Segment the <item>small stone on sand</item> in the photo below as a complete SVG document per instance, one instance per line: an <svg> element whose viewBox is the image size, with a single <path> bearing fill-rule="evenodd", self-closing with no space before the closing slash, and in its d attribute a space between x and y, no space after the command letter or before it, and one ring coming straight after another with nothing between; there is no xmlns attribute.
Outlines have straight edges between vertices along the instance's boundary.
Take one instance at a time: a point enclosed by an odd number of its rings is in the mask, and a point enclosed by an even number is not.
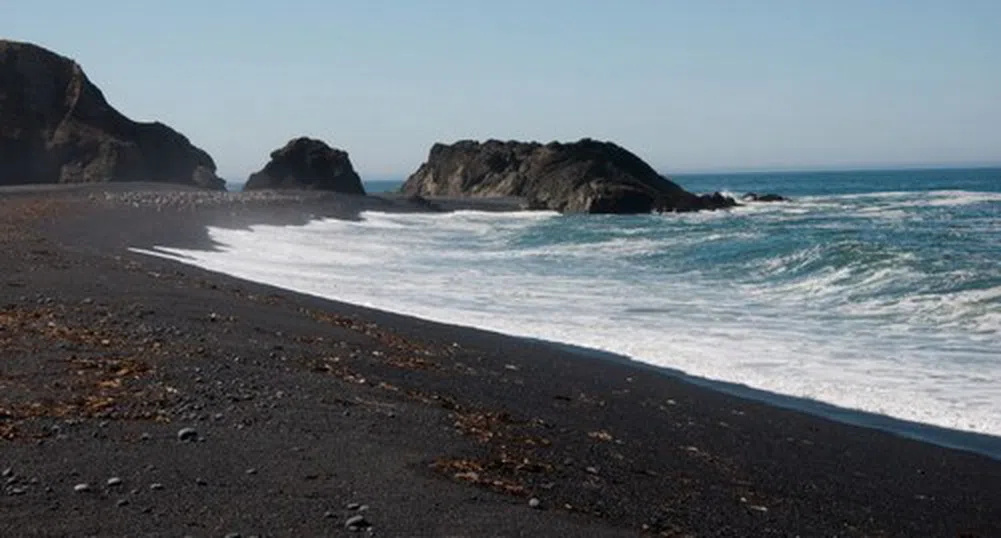
<svg viewBox="0 0 1001 538"><path fill-rule="evenodd" d="M371 524L366 520L364 516L360 515L355 515L346 520L345 524L345 528L352 531L358 531L367 529L371 527Z"/></svg>

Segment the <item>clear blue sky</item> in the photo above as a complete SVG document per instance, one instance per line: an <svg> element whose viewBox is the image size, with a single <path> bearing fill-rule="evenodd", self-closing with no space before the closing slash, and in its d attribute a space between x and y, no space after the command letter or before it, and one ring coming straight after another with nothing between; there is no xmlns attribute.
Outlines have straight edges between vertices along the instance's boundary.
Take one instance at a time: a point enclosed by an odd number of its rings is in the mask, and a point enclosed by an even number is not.
<svg viewBox="0 0 1001 538"><path fill-rule="evenodd" d="M784 168L820 168L1001 162L1001 0L501 0L344 0L287 1L229 0L117 1L33 0L1 3L0 16L5 37L34 42L76 59L117 109L136 119L165 121L213 155L223 176L238 179L263 165L270 151L296 135L316 136L346 150L364 178L407 175L423 161L432 142L472 138L573 140L586 136L617 141L665 172Z"/></svg>

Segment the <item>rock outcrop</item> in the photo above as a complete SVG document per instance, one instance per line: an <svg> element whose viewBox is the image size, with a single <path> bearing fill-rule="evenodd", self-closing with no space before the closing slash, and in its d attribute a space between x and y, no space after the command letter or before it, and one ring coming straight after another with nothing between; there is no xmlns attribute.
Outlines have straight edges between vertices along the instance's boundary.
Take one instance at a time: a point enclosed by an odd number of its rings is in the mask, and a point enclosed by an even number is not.
<svg viewBox="0 0 1001 538"><path fill-rule="evenodd" d="M663 177L636 155L612 143L585 139L572 143L551 142L547 144L490 140L486 142L461 141L451 145L436 144L431 148L428 159L402 186L404 194L425 196L474 197L514 196L525 199L527 207L553 210L566 213L646 213L654 211L689 211L730 207L736 205L734 199L717 194L698 196Z"/></svg>
<svg viewBox="0 0 1001 538"><path fill-rule="evenodd" d="M216 165L207 153L191 144L186 137L162 123L133 122L109 105L102 93L86 76L80 66L72 60L33 44L0 40L0 185L40 183L79 183L145 181L176 183L220 190L225 190L225 181L215 175Z"/></svg>
<svg viewBox="0 0 1001 538"><path fill-rule="evenodd" d="M352 194L365 194L361 179L354 169L346 152L341 150L332 148L322 141L304 137L300 137L290 141L283 147L274 151L270 155L271 159L262 170L250 175L243 190L268 189L286 189L321 190Z"/></svg>
<svg viewBox="0 0 1001 538"><path fill-rule="evenodd" d="M760 194L753 192L748 192L740 198L745 201L768 202L780 202L789 201L790 199L781 195L771 193L767 194Z"/></svg>

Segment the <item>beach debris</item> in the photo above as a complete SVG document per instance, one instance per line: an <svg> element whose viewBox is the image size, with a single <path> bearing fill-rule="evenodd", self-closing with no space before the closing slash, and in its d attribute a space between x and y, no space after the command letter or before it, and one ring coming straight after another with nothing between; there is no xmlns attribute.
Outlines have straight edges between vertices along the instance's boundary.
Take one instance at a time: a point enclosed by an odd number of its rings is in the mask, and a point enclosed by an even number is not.
<svg viewBox="0 0 1001 538"><path fill-rule="evenodd" d="M0 477L7 478L12 476L13 474L13 468L11 467L7 467L9 468L5 468L1 473L0 471Z"/></svg>
<svg viewBox="0 0 1001 538"><path fill-rule="evenodd" d="M353 503L349 503L344 507L348 510L351 511L355 511L360 510L361 506L361 504L352 502Z"/></svg>
<svg viewBox="0 0 1001 538"><path fill-rule="evenodd" d="M123 481L120 477L112 477L108 479L106 483L108 487L116 487L122 485Z"/></svg>
<svg viewBox="0 0 1001 538"><path fill-rule="evenodd" d="M597 475L599 474L599 469L593 466L589 466L585 468L586 472L590 474Z"/></svg>
<svg viewBox="0 0 1001 538"><path fill-rule="evenodd" d="M529 507L535 509L540 509L541 507L541 502L538 498L532 497L528 502Z"/></svg>
<svg viewBox="0 0 1001 538"><path fill-rule="evenodd" d="M245 474L250 475L256 475L257 473L257 469L255 468L250 468L245 471Z"/></svg>
<svg viewBox="0 0 1001 538"><path fill-rule="evenodd" d="M366 530L372 527L371 523L362 515L360 514L348 518L345 522L345 528L351 531L359 531Z"/></svg>
<svg viewBox="0 0 1001 538"><path fill-rule="evenodd" d="M762 505L756 505L748 504L749 502L747 498L742 496L740 498L740 502L749 505L746 507L750 510L759 512L764 513L768 513L768 508Z"/></svg>
<svg viewBox="0 0 1001 538"><path fill-rule="evenodd" d="M141 433L140 440L143 441L148 441L152 439L152 435L148 433L143 433L142 435Z"/></svg>
<svg viewBox="0 0 1001 538"><path fill-rule="evenodd" d="M150 489L156 491L162 490L164 489L164 485L160 483L154 483L150 485Z"/></svg>
<svg viewBox="0 0 1001 538"><path fill-rule="evenodd" d="M196 441L198 437L198 433L196 429L190 427L186 427L178 431L177 436L177 440L184 442L191 442Z"/></svg>
<svg viewBox="0 0 1001 538"><path fill-rule="evenodd" d="M89 492L91 489L90 485L86 483L78 483L73 488L75 492L80 493Z"/></svg>
<svg viewBox="0 0 1001 538"><path fill-rule="evenodd" d="M594 439L602 441L609 442L613 440L614 438L610 433L604 430L600 430L598 431L593 431L588 433L588 437Z"/></svg>

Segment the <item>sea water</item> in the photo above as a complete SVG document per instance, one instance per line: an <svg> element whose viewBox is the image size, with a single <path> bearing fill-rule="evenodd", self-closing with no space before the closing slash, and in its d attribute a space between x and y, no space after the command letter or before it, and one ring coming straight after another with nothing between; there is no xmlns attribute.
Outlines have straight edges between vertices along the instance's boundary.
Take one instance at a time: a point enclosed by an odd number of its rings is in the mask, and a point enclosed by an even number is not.
<svg viewBox="0 0 1001 538"><path fill-rule="evenodd" d="M638 216L559 215L551 212L418 214L363 213L361 221L319 220L304 226L256 226L249 229L209 229L218 251L158 249L156 253L216 271L293 290L425 318L609 352L724 388L747 388L746 393L829 411L860 423L923 425L1001 437L1001 169L816 173L789 173L682 176L675 179L690 191L776 192L793 198L785 203L752 203L728 211ZM944 442L920 428L909 433Z"/></svg>

